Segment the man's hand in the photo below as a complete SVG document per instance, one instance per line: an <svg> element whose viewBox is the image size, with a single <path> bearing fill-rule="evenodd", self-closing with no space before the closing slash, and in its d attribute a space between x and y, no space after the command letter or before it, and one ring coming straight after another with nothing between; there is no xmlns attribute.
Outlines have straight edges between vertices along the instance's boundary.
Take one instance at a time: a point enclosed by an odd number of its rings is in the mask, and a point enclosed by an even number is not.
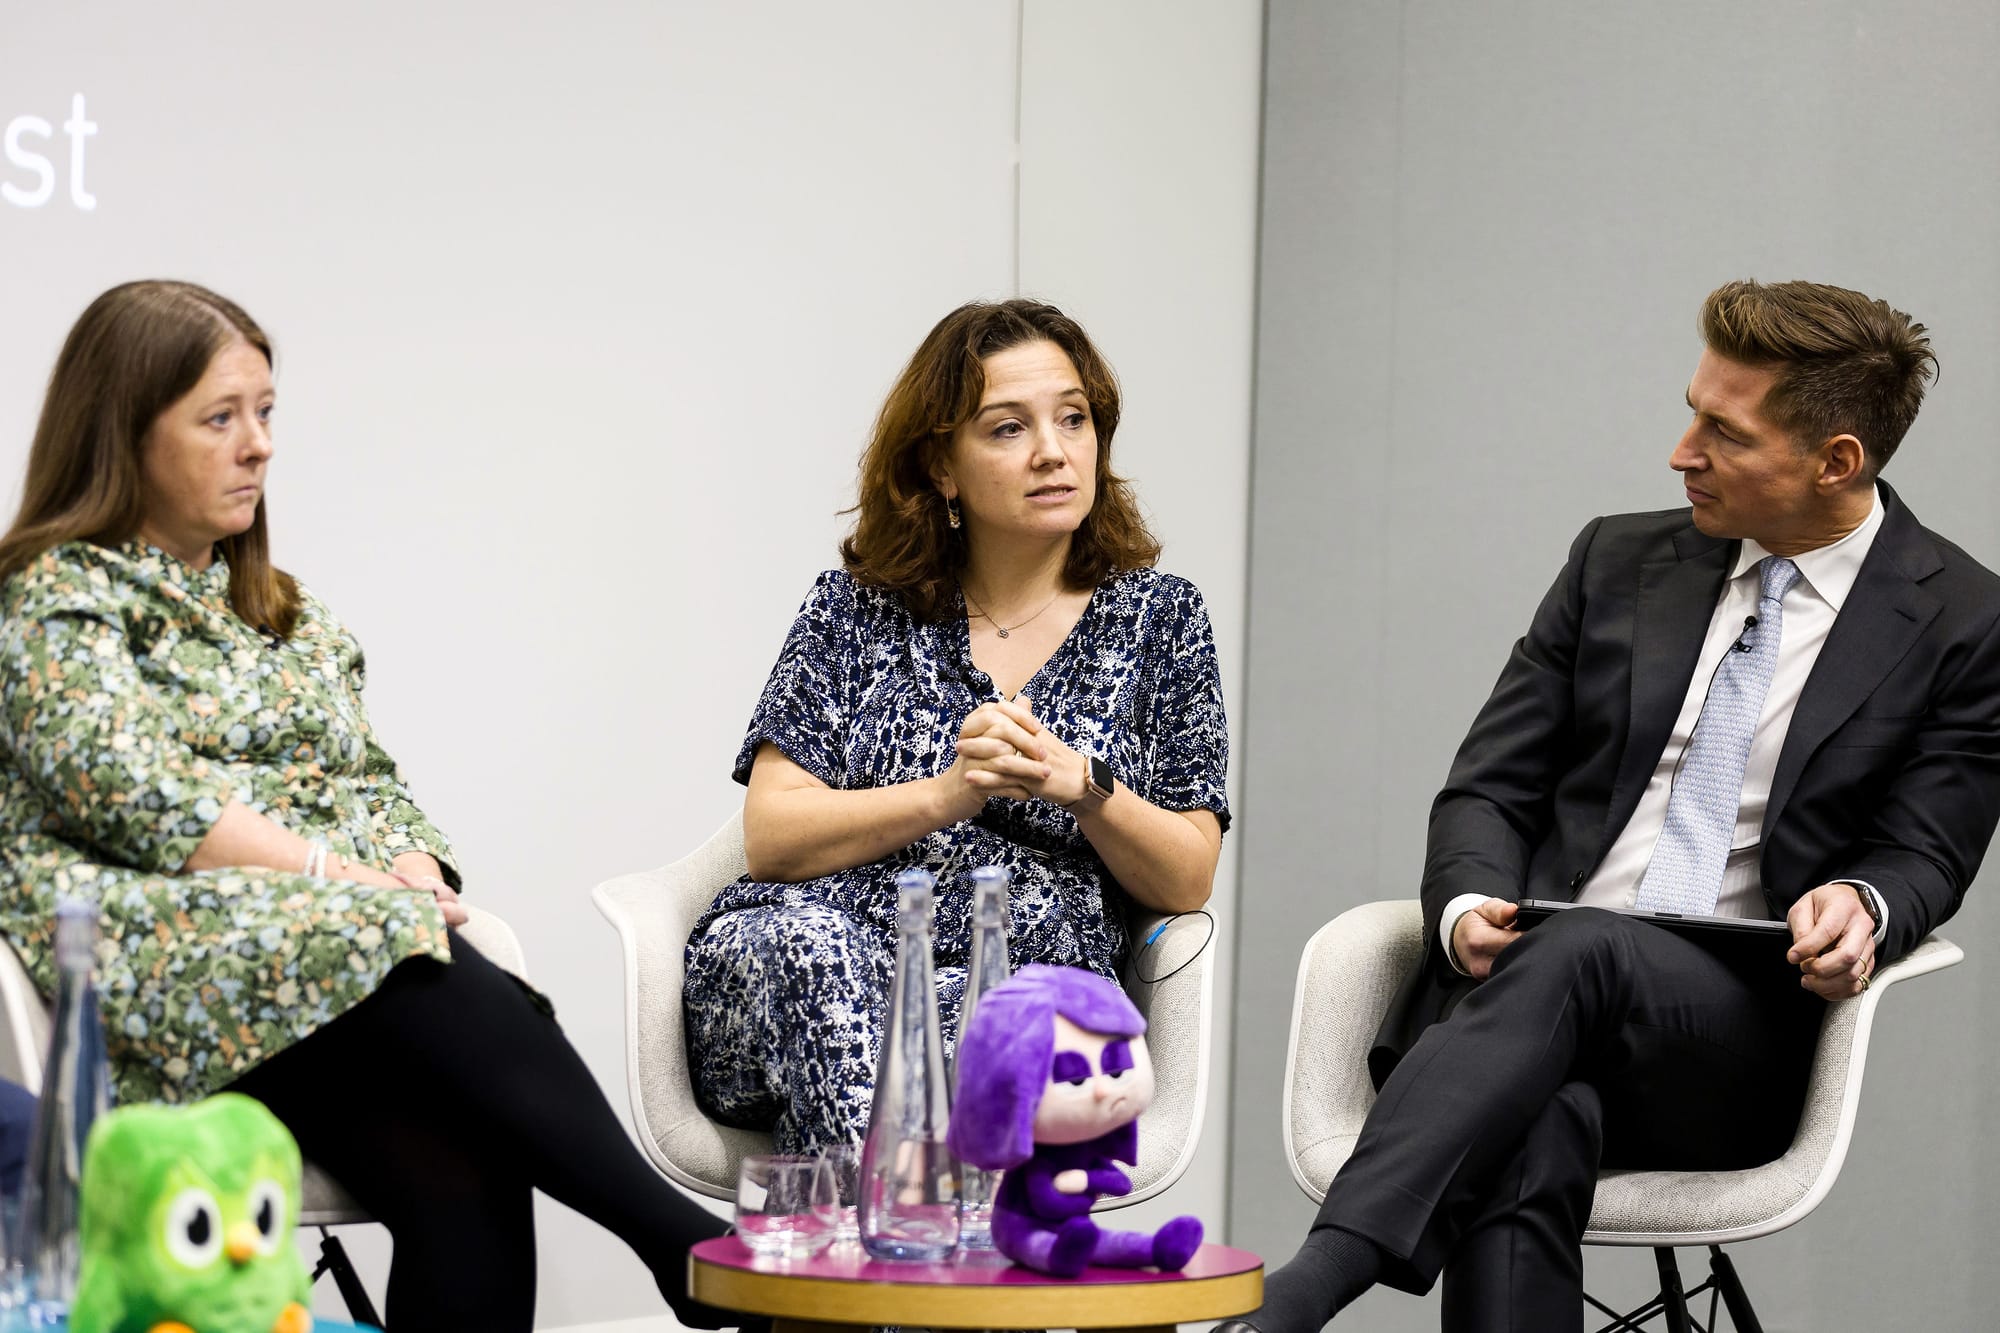
<svg viewBox="0 0 2000 1333"><path fill-rule="evenodd" d="M1831 883L1819 886L1796 902L1786 917L1795 939L1786 959L1802 969L1802 985L1830 1002L1860 994L1873 972L1875 959L1874 922L1853 884Z"/></svg>
<svg viewBox="0 0 2000 1333"><path fill-rule="evenodd" d="M1490 974L1493 963L1500 951L1520 937L1520 932L1511 928L1518 911L1517 903L1497 898L1490 898L1460 916L1452 930L1452 947L1461 967L1477 980L1484 981Z"/></svg>

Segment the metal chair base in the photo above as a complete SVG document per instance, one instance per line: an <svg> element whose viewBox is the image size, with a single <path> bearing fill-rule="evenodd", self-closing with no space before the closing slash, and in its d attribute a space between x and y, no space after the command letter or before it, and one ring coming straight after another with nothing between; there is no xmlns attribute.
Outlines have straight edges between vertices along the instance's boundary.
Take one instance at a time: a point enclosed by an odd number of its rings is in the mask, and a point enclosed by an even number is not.
<svg viewBox="0 0 2000 1333"><path fill-rule="evenodd" d="M319 1229L321 1240L320 1258L311 1275L314 1284L324 1275L330 1274L353 1323L381 1328L381 1321L342 1244L325 1226Z"/></svg>
<svg viewBox="0 0 2000 1333"><path fill-rule="evenodd" d="M1643 1333L1643 1326L1658 1318L1664 1318L1667 1333L1720 1333L1716 1320L1718 1304L1725 1309L1734 1333L1764 1333L1732 1263L1720 1246L1710 1246L1710 1276L1698 1286L1684 1292L1674 1248L1656 1246L1654 1253L1660 1277L1660 1293L1637 1308L1622 1314L1585 1292L1585 1301L1612 1319L1596 1333ZM1691 1312L1689 1302L1705 1293L1709 1295L1706 1323L1696 1319Z"/></svg>

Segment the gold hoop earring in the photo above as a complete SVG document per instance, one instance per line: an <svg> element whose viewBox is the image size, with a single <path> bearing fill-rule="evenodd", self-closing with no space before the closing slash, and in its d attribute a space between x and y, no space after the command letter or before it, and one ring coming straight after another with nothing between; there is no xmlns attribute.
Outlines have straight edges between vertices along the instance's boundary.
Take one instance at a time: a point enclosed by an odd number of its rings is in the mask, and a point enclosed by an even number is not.
<svg viewBox="0 0 2000 1333"><path fill-rule="evenodd" d="M945 504L949 529L958 530L963 526L958 505L954 499L946 497Z"/></svg>

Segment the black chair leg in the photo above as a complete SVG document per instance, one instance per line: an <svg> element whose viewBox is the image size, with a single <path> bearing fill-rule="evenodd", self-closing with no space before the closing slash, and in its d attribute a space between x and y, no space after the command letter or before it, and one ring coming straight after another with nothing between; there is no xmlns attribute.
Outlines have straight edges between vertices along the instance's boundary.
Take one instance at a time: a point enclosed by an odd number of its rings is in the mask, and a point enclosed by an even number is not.
<svg viewBox="0 0 2000 1333"><path fill-rule="evenodd" d="M1693 1333L1680 1274L1673 1249L1669 1247L1659 1247L1654 1250L1661 1286L1660 1301L1667 1325L1668 1333Z"/></svg>
<svg viewBox="0 0 2000 1333"><path fill-rule="evenodd" d="M381 1327L381 1321L341 1242L322 1226L320 1259L311 1276L314 1283L323 1275L330 1275L354 1323Z"/></svg>
<svg viewBox="0 0 2000 1333"><path fill-rule="evenodd" d="M1763 1333L1762 1327L1743 1288L1732 1262L1719 1246L1711 1246L1711 1282L1720 1293L1736 1333Z"/></svg>

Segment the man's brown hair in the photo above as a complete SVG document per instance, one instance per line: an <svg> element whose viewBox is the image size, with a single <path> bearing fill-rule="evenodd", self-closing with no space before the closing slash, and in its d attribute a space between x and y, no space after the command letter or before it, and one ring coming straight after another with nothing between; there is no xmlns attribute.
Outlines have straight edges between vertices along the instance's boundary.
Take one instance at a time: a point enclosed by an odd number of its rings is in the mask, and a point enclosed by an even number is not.
<svg viewBox="0 0 2000 1333"><path fill-rule="evenodd" d="M895 591L920 621L936 620L955 604L955 582L967 558L962 529L953 530L932 475L958 428L976 414L985 388L983 358L1030 342L1047 341L1059 347L1073 363L1089 406L1097 441L1095 504L1073 536L1063 574L1071 588L1093 588L1114 571L1152 566L1161 548L1148 530L1130 485L1110 471L1111 444L1121 413L1116 376L1078 324L1054 306L1022 298L997 303L971 302L951 312L930 331L888 394L860 463L855 525L840 547L846 569L857 581Z"/></svg>
<svg viewBox="0 0 2000 1333"><path fill-rule="evenodd" d="M54 547L79 539L110 547L135 537L146 514L141 455L144 438L160 415L197 385L217 352L240 337L272 362L271 341L245 311L225 298L192 283L149 280L115 286L95 299L70 331L55 364L29 455L20 510L0 543L0 580L5 580ZM245 622L288 635L296 623L301 600L294 580L270 564L265 501L260 498L251 527L216 544L229 567L231 605Z"/></svg>
<svg viewBox="0 0 2000 1333"><path fill-rule="evenodd" d="M1917 415L1928 384L1939 370L1925 326L1884 302L1847 289L1803 281L1765 284L1743 279L1720 286L1704 301L1699 322L1704 343L1716 354L1739 363L1773 369L1776 377L1762 407L1765 414L1806 449L1839 434L1852 434L1861 442L1871 480L1888 463Z"/></svg>

